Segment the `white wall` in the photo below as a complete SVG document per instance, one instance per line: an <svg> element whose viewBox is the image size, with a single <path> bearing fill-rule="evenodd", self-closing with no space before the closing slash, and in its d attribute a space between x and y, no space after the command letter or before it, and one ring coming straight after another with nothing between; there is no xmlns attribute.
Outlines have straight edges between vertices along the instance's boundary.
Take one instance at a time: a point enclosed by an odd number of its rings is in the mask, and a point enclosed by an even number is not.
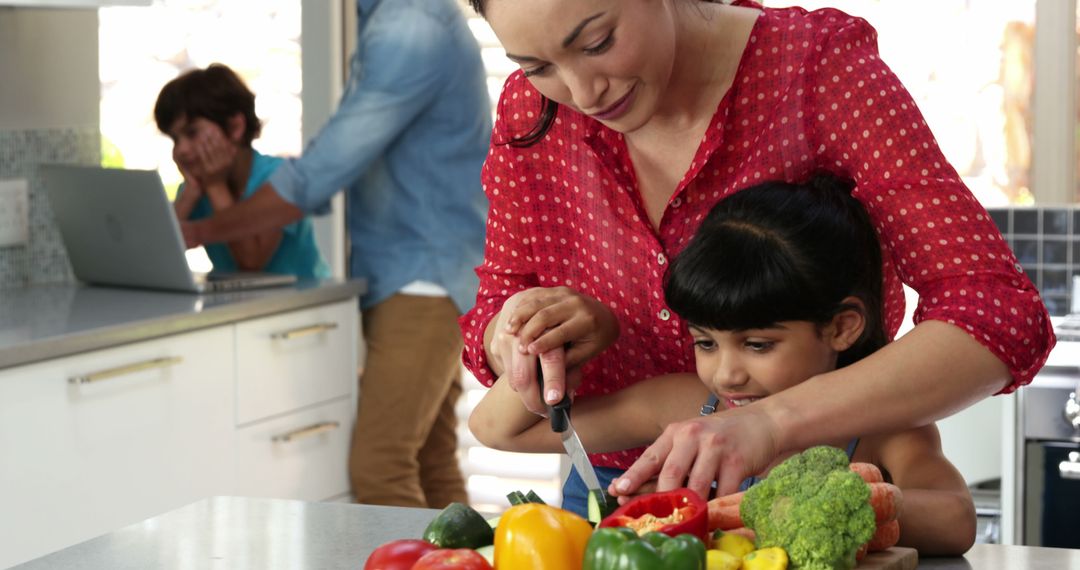
<svg viewBox="0 0 1080 570"><path fill-rule="evenodd" d="M1003 420L1002 407L1002 397L993 397L985 399L962 411L938 422L938 426L941 433L943 450L947 458L959 469L965 480L970 484L1002 476L1002 450L1003 446L1001 424Z"/></svg>
<svg viewBox="0 0 1080 570"><path fill-rule="evenodd" d="M31 130L80 127L97 127L99 122L98 35L97 10L88 10L12 8L0 8L0 130Z"/></svg>

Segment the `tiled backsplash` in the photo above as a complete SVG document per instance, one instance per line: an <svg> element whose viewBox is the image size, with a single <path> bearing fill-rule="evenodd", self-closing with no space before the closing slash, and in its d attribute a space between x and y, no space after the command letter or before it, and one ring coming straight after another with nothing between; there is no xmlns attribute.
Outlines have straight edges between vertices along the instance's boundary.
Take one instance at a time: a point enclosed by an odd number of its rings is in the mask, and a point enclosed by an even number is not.
<svg viewBox="0 0 1080 570"><path fill-rule="evenodd" d="M43 189L38 165L44 163L64 163L94 165L100 163L100 132L94 129L63 129L12 131L0 131L0 179L24 178L29 181L29 242L23 245L0 247L0 288L20 287L30 284L69 282L74 280L63 244L53 221L53 216Z"/></svg>
<svg viewBox="0 0 1080 570"><path fill-rule="evenodd" d="M1080 273L1080 207L1018 207L989 209L990 214L1030 278L1042 294L1051 315L1061 316L1069 313L1072 294L1071 287L1072 277Z"/></svg>

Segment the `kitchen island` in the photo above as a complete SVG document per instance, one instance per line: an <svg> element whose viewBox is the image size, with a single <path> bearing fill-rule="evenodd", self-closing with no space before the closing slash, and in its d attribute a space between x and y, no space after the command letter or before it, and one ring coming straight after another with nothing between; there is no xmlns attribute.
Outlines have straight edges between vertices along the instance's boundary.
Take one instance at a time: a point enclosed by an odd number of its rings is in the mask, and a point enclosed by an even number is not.
<svg viewBox="0 0 1080 570"><path fill-rule="evenodd" d="M374 548L390 540L419 537L437 510L233 497L212 497L17 566L17 570L83 569L87 570L154 569L347 569L358 570ZM1080 568L1080 551L1060 549L994 545L976 545L964 558L921 559L919 568L997 570L1040 570Z"/></svg>

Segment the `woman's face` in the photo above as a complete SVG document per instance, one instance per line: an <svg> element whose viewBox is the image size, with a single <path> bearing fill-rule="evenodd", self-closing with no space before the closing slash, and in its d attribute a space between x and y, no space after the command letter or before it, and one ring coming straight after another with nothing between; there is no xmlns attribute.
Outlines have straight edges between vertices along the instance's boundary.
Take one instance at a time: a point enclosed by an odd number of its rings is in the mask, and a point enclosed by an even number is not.
<svg viewBox="0 0 1080 570"><path fill-rule="evenodd" d="M696 364L699 377L727 408L735 408L795 386L813 376L833 370L836 366L837 352L829 340L833 332L828 325L822 329L809 321L785 321L768 328L739 331L726 331L689 326L694 340Z"/></svg>
<svg viewBox="0 0 1080 570"><path fill-rule="evenodd" d="M655 112L663 98L673 67L675 47L675 19L671 0L487 0L486 17L505 49L509 58L519 64L534 87L545 97L589 115L620 132L631 132L644 125Z"/></svg>

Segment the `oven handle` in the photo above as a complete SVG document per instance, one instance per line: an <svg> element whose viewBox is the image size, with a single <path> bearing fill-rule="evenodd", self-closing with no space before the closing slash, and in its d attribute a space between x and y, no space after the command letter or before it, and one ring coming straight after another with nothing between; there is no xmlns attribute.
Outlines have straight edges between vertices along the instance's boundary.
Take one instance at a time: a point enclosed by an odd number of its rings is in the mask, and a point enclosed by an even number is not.
<svg viewBox="0 0 1080 570"><path fill-rule="evenodd" d="M1059 463L1059 471L1060 475L1063 479L1076 480L1080 480L1080 452L1070 452L1067 460L1063 461Z"/></svg>

